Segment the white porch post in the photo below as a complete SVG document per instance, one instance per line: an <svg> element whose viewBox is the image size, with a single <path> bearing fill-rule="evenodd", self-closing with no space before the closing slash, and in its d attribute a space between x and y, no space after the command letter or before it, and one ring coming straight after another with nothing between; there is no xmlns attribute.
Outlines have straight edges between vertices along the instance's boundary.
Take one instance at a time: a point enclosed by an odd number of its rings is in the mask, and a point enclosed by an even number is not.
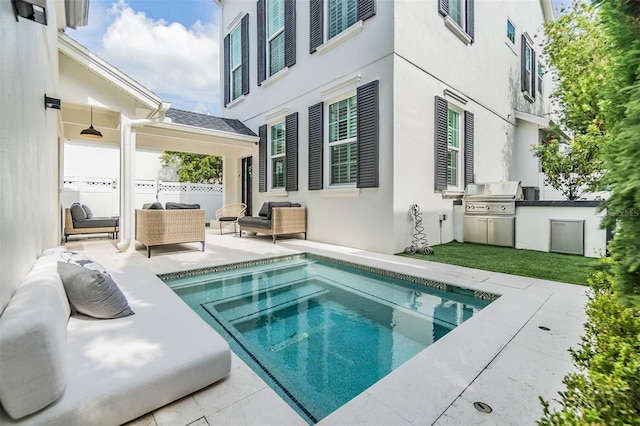
<svg viewBox="0 0 640 426"><path fill-rule="evenodd" d="M223 196L222 203L223 205L241 202L241 182L240 160L234 156L225 156L223 159Z"/></svg>
<svg viewBox="0 0 640 426"><path fill-rule="evenodd" d="M129 122L123 126L121 140L121 149L120 178L121 182L120 201L120 216L119 227L121 239L117 246L120 251L124 251L128 249L135 250L135 244L130 244L135 237L133 234L134 227L135 201L135 162L136 140L136 132Z"/></svg>

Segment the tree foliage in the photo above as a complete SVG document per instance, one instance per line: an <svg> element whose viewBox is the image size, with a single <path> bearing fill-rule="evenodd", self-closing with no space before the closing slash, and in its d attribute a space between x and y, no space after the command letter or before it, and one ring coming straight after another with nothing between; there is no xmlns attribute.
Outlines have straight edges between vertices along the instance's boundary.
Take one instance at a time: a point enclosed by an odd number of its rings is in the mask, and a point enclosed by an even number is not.
<svg viewBox="0 0 640 426"><path fill-rule="evenodd" d="M595 190L603 171L602 149L607 139L606 115L611 106L611 101L605 96L614 80L609 51L610 41L601 24L598 10L592 6L581 2L576 2L572 9L555 21L550 21L545 24L546 40L543 47L544 56L555 71L555 79L556 87L551 97L560 118L560 122L555 136L548 142L532 147L533 155L539 158L548 184L562 192L564 196L571 200L578 199L582 192ZM572 136L567 144L559 144L558 140L564 133Z"/></svg>
<svg viewBox="0 0 640 426"><path fill-rule="evenodd" d="M222 157L216 156L170 151L163 151L161 158L161 165L164 167L176 167L176 171L180 182L205 183L222 183Z"/></svg>
<svg viewBox="0 0 640 426"><path fill-rule="evenodd" d="M610 244L610 250L618 268L617 286L626 301L640 308L640 2L636 0L599 0L599 8L603 17L604 26L612 41L611 54L615 63L617 90L610 91L609 96L615 108L611 108L608 119L611 124L611 143L607 144L605 151L605 161L608 172L604 180L612 194L603 206L608 210L605 224L615 230L613 240Z"/></svg>

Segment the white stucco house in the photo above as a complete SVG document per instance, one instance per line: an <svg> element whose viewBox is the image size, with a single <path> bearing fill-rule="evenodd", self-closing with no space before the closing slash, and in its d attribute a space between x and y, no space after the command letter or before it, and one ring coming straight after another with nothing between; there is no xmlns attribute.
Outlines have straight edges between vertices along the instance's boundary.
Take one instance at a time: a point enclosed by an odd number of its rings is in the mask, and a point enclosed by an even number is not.
<svg viewBox="0 0 640 426"><path fill-rule="evenodd" d="M308 235L309 239L388 253L403 251L412 236L409 206L416 203L422 208L424 229L432 244L455 239L454 204L469 182L521 181L523 186L540 186L540 169L529 148L543 139L549 126L551 79L539 57L543 22L554 18L551 0L534 0L477 2L472 0L310 0L221 0L221 37L224 41L221 64L223 117L237 118L261 136L253 161L253 207L258 209L263 201L288 199L308 207Z"/></svg>

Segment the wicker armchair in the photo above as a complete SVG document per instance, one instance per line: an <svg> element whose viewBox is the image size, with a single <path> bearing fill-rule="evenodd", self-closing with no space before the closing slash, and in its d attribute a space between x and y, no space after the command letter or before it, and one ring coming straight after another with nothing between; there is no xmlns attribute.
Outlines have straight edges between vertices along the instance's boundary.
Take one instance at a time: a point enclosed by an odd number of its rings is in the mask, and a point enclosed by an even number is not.
<svg viewBox="0 0 640 426"><path fill-rule="evenodd" d="M240 203L235 203L226 205L216 211L216 218L219 224L220 234L222 236L222 227L223 223L227 224L234 223L234 234L237 235L238 231L237 227L238 219L245 216L247 208L246 204Z"/></svg>
<svg viewBox="0 0 640 426"><path fill-rule="evenodd" d="M147 256L151 257L151 247L166 244L172 244L192 242L200 242L202 245L202 251L205 252L205 210L201 209L178 209L172 210L136 209L136 229L135 238L147 247Z"/></svg>

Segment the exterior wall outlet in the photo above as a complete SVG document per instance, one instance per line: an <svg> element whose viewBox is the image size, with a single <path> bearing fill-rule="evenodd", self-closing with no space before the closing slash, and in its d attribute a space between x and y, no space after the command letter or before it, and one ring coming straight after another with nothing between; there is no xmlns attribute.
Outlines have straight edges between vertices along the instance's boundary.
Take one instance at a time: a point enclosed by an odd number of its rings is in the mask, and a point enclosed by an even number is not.
<svg viewBox="0 0 640 426"><path fill-rule="evenodd" d="M445 221L447 218L446 214L439 214L439 221Z"/></svg>

